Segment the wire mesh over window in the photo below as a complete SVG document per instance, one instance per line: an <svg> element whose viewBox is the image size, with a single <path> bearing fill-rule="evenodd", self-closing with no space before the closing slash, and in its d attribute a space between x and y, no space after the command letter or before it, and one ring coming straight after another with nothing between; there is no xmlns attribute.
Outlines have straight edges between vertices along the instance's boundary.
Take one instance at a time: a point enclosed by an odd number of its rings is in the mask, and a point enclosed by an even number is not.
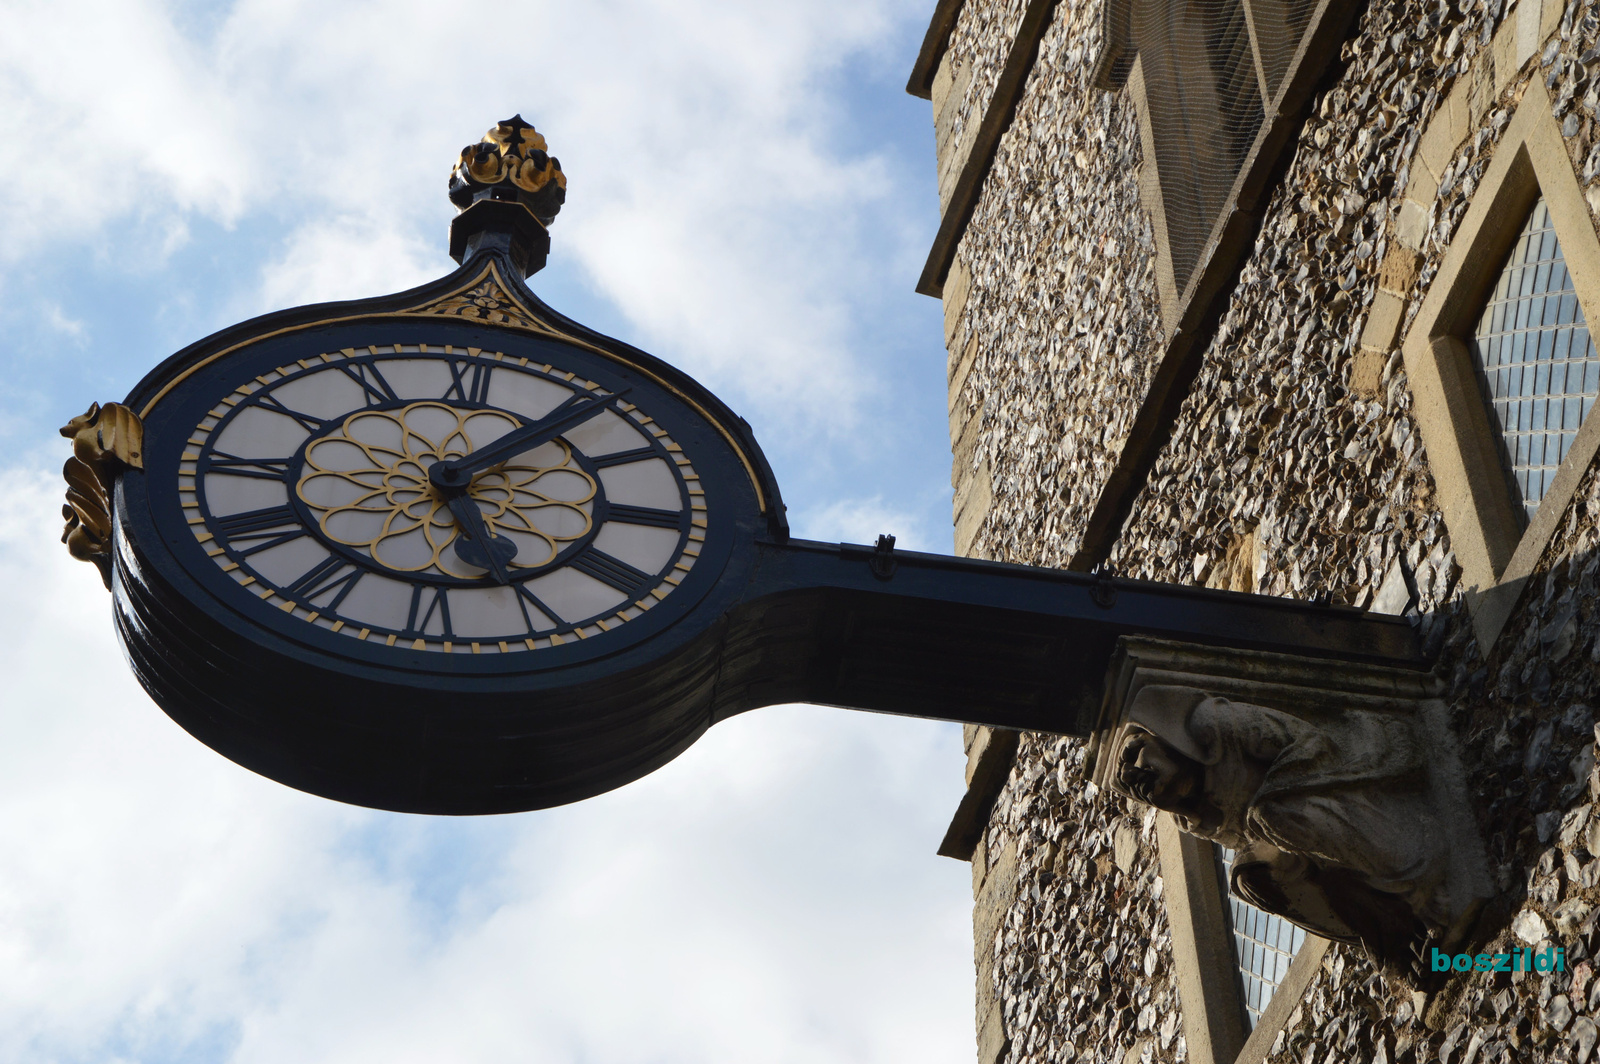
<svg viewBox="0 0 1600 1064"><path fill-rule="evenodd" d="M1305 941L1306 931L1277 916L1267 913L1232 895L1228 888L1234 856L1234 850L1217 847L1219 872L1225 897L1240 977L1241 993L1249 1029L1254 1030L1263 1012L1286 977L1293 958Z"/></svg>
<svg viewBox="0 0 1600 1064"><path fill-rule="evenodd" d="M1238 180L1262 130L1265 115L1275 104L1317 7L1314 0L1230 0L1107 0L1102 16L1105 46L1095 72L1095 84L1110 89L1123 84L1136 56L1140 57L1164 218L1166 242L1177 290L1184 291L1205 258L1216 225L1230 204Z"/></svg>
<svg viewBox="0 0 1600 1064"><path fill-rule="evenodd" d="M1600 357L1591 338L1546 204L1541 196L1519 236L1494 286L1470 346L1502 443L1502 459L1530 521L1551 484L1600 388Z"/></svg>

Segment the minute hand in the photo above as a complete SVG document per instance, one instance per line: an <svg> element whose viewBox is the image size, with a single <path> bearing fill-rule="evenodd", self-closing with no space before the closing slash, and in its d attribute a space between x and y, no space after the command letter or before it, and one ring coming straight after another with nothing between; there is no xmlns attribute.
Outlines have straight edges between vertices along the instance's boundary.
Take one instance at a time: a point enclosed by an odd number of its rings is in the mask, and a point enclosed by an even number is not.
<svg viewBox="0 0 1600 1064"><path fill-rule="evenodd" d="M575 397L537 421L505 435L485 447L456 459L435 463L429 469L429 479L434 486L446 492L466 491L474 474L498 464L513 456L543 444L597 415L625 396L632 389L624 389L603 397Z"/></svg>

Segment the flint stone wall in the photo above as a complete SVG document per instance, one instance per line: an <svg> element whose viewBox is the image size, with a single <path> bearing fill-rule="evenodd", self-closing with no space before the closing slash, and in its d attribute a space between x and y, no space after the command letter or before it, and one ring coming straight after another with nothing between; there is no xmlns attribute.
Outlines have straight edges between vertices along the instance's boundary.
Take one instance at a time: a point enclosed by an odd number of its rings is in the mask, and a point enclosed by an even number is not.
<svg viewBox="0 0 1600 1064"><path fill-rule="evenodd" d="M1600 1029L1600 960L1600 781L1593 770L1600 632L1600 475L1589 473L1494 646L1477 645L1397 346L1530 78L1547 84L1573 165L1592 206L1600 202L1600 8L1595 4L1372 2L1305 127L1199 376L1111 558L1122 574L1367 606L1398 560L1418 592L1413 614L1445 677L1500 898L1492 951L1556 940L1569 950L1565 975L1461 975L1430 999L1376 974L1356 951L1334 946L1268 1059L1298 1064L1590 1060ZM957 256L971 283L960 306L948 306L957 548L980 556L1055 566L1067 562L1146 388L1161 339L1150 224L1138 201L1138 121L1128 94L1101 95L1086 84L1097 47L1098 2L1062 0ZM1081 781L1078 743L1026 736L973 865L978 915L980 1061L1185 1061L1153 830L1143 813ZM951 54L974 66L963 121L976 123L1021 5L967 0ZM1443 108L1466 99L1471 113L1464 140L1430 161L1421 135Z"/></svg>
<svg viewBox="0 0 1600 1064"><path fill-rule="evenodd" d="M958 551L1047 565L1064 565L1078 549L1082 528L1111 470L1159 359L1161 331L1153 230L1139 200L1140 140L1137 111L1127 93L1107 94L1088 83L1098 48L1098 2L1059 3L1010 127L1004 136L959 249L956 269L970 276L968 296L950 339L952 441ZM980 509L990 498L980 538L974 543Z"/></svg>

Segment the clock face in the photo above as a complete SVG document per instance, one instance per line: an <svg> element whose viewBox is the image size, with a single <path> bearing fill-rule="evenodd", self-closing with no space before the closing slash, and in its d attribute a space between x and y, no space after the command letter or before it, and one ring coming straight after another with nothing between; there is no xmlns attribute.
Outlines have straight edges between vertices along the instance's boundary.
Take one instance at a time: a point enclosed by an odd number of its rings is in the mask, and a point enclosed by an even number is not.
<svg viewBox="0 0 1600 1064"><path fill-rule="evenodd" d="M327 637L438 655L530 655L625 628L669 599L693 570L704 549L710 512L694 461L638 397L586 377L582 357L560 364L561 345L545 345L533 355L443 344L402 343L321 351L229 381L192 425L173 476L179 506L195 543L233 586L235 598L248 597ZM431 484L428 470L438 462L466 461L508 436L576 406L584 418L552 439L493 458L453 495ZM481 545L485 532L498 546L504 563L495 573Z"/></svg>

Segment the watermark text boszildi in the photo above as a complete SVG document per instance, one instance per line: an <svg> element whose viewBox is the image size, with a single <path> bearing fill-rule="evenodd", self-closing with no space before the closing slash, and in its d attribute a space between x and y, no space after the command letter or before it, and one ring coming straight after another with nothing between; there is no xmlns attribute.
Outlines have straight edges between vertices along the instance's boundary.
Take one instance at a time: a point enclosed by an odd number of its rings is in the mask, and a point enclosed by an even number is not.
<svg viewBox="0 0 1600 1064"><path fill-rule="evenodd" d="M1564 972L1565 949L1550 947L1536 954L1532 949L1516 949L1508 953L1470 955L1465 953L1452 955L1433 949L1431 959L1432 971L1448 971L1509 972L1524 971L1541 973Z"/></svg>

